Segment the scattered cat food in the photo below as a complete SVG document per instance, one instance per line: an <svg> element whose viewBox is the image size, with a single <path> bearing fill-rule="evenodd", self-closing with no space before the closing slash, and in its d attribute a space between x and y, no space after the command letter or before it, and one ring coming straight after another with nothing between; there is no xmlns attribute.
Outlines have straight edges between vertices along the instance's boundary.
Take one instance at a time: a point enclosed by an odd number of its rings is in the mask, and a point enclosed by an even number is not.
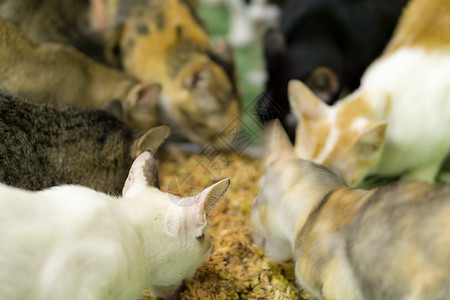
<svg viewBox="0 0 450 300"><path fill-rule="evenodd" d="M164 158L159 167L162 190L186 196L190 193L194 194L199 190L220 179L227 177L231 177L231 185L226 195L210 218L210 233L213 239L213 248L211 254L197 272L193 279L185 283L185 289L180 295L180 299L315 299L306 292L298 289L295 282L294 267L292 262L282 263L273 263L263 255L263 249L252 243L252 233L249 220L251 205L259 189L260 167L260 161L251 159L234 154L221 154L211 156L202 156L196 155L188 156L171 154ZM141 300L155 300L147 289L142 295Z"/></svg>

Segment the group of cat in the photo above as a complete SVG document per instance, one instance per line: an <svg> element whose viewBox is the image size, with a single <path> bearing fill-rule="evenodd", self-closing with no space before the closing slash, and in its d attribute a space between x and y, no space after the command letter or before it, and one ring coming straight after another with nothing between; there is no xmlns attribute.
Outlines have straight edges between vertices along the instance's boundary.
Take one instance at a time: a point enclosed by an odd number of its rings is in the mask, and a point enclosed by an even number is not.
<svg viewBox="0 0 450 300"><path fill-rule="evenodd" d="M411 0L404 10L392 38L381 56L373 62L365 72L358 89L330 106L321 101L307 86L299 81L291 81L288 86L290 106L299 120L296 130L295 147L290 141L281 124L277 122L268 129L267 139L266 172L260 184L260 191L253 204L251 218L256 242L263 246L268 257L277 260L294 259L297 282L318 299L448 299L450 292L450 186L434 184L439 168L450 151L449 131L450 127L450 0ZM400 176L403 180L368 190L354 188L369 174Z"/></svg>
<svg viewBox="0 0 450 300"><path fill-rule="evenodd" d="M156 296L166 296L175 292L185 279L190 279L211 250L211 241L206 231L208 215L229 187L230 179L224 179L193 196L182 198L160 191L157 168L153 155L171 131L171 137L189 140L204 145L211 141L221 149L230 145L220 132L241 113L232 55L228 46L221 42L213 47L195 12L195 1L183 0L82 0L0 0L0 139L0 180L8 185L0 184L0 299L134 299L148 286ZM263 246L268 257L277 260L294 259L297 282L319 299L446 299L450 292L450 187L432 184L438 171L450 148L447 132L450 127L450 0L410 0L384 53L365 71L358 89L332 106L325 104L301 81L291 81L287 88L291 110L298 120L294 147L278 122L267 129L266 173L252 208L251 219L256 242ZM419 181L402 181L370 190L352 189L370 174L399 176ZM69 183L41 191L29 191ZM105 38L98 44L97 34ZM111 63L122 70L105 65ZM332 89L334 98L339 89Z"/></svg>
<svg viewBox="0 0 450 300"><path fill-rule="evenodd" d="M157 168L153 155L166 139L186 140L203 145L212 143L219 149L227 148L231 141L220 135L225 126L238 118L241 111L231 51L223 41L213 47L195 12L195 1L165 0L126 1L98 0L0 0L0 141L0 299L135 299L148 286L156 296L167 296L175 292L185 279L190 279L211 250L211 241L206 231L207 217L229 187L230 179L224 179L193 196L182 198L160 191Z"/></svg>

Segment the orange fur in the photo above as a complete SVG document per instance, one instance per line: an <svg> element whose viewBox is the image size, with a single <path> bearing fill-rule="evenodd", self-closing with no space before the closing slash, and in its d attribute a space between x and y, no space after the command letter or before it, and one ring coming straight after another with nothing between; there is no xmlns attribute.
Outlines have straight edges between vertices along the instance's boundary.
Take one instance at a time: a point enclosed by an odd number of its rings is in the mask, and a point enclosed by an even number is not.
<svg viewBox="0 0 450 300"><path fill-rule="evenodd" d="M158 106L161 123L171 126L174 138L179 137L204 145L212 143L219 148L226 148L230 146L229 136L223 131L232 124L238 124L241 108L238 90L236 85L231 48L220 44L212 45L209 36L199 21L192 6L186 1L171 0L163 1L152 0L140 1L133 4L111 0L109 6L119 5L112 17L118 28L111 36L110 47L115 47L114 39L118 40L121 64L127 72L144 82L160 82L162 86L161 99Z"/></svg>
<svg viewBox="0 0 450 300"><path fill-rule="evenodd" d="M386 54L392 53L402 47L418 47L428 49L426 50L443 49L450 50L450 19L448 16L450 13L450 2L439 0L415 0L409 5L405 9L404 13L394 34L394 37L389 44L386 50Z"/></svg>
<svg viewBox="0 0 450 300"><path fill-rule="evenodd" d="M293 81L289 85L290 104L300 121L297 129L296 150L300 157L323 164L344 177L347 184L354 186L360 183L366 175L373 174L384 176L402 176L406 178L431 182L434 181L440 165L450 149L450 143L443 141L446 127L450 126L447 101L448 97L450 54L450 2L441 0L412 0L405 10L393 37L385 53L368 68L362 79L360 88L350 95L329 107L323 103L302 83ZM417 147L418 140L424 141L424 147Z"/></svg>

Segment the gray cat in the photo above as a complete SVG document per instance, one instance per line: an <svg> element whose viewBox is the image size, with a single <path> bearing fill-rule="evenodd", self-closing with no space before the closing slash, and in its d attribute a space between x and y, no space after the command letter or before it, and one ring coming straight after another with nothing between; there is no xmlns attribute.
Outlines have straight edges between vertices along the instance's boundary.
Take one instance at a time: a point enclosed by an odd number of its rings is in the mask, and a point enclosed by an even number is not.
<svg viewBox="0 0 450 300"><path fill-rule="evenodd" d="M77 184L89 187L110 194L120 194L133 160L141 153L148 150L154 153L162 142L168 137L170 129L166 126L160 126L145 130L137 131L132 129L122 122L103 111L97 110L88 110L60 105L42 104L36 104L0 92L0 172L0 182L30 190L38 190L48 187L63 184Z"/></svg>

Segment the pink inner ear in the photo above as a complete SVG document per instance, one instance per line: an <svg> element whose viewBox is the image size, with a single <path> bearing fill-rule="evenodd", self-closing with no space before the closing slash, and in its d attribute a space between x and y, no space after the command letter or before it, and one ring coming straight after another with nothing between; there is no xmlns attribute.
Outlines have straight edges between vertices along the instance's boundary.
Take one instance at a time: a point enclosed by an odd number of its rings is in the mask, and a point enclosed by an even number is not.
<svg viewBox="0 0 450 300"><path fill-rule="evenodd" d="M153 159L150 153L146 151L141 154L136 158L131 167L123 189L123 196L127 197L131 197L137 192L143 189L147 186L147 182L144 173L144 168L145 164L148 159Z"/></svg>
<svg viewBox="0 0 450 300"><path fill-rule="evenodd" d="M188 225L189 228L198 227L204 227L207 221L206 218L206 214L204 208L203 203L200 199L196 199L198 200L192 205L187 208L188 210L188 217L187 221Z"/></svg>

